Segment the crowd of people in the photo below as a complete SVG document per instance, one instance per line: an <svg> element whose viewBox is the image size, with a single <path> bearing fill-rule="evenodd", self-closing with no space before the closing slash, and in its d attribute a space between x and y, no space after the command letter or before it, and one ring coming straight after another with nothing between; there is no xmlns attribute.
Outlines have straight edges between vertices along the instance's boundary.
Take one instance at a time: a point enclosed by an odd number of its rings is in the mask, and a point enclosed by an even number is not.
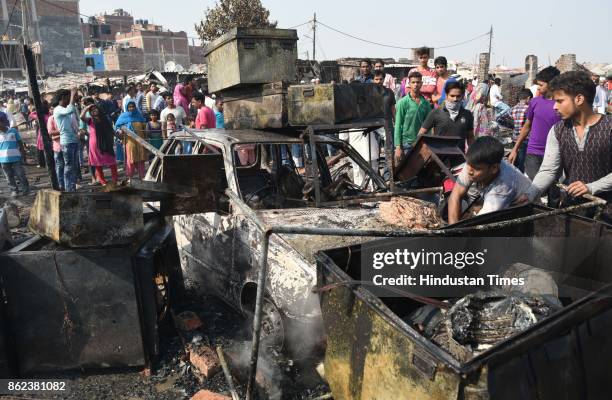
<svg viewBox="0 0 612 400"><path fill-rule="evenodd" d="M588 193L596 195L608 200L612 199L612 116L608 115L610 96L609 82L596 75L591 76L585 72L568 72L563 74L555 67L546 67L536 74L534 88L521 90L517 104L510 108L501 94L502 79L490 76L482 82L455 78L449 72L446 57L437 57L434 61L434 70L428 67L429 49L423 48L416 51L419 62L398 85L384 70L384 63L378 59L372 72L372 61L365 59L360 62L360 74L355 80L362 83L375 83L385 87L385 107L388 119L392 120L394 155L396 165L409 153L420 135L454 136L464 139L467 162L457 177L449 202L449 222L456 222L463 211L476 197L481 197L484 203L480 213L495 211L520 202L539 200L543 193L547 194L547 205L554 207L572 204L576 198ZM512 138L513 146L508 154L500 141L496 139L492 128L501 117L510 118L513 128ZM557 182L567 184L566 195L562 200ZM369 154L377 154L377 147L368 149Z"/></svg>
<svg viewBox="0 0 612 400"><path fill-rule="evenodd" d="M483 81L460 79L451 75L445 56L435 58L433 69L428 67L429 48L416 50L419 62L398 85L398 80L386 72L383 61L361 60L358 83L372 83L383 87L384 110L393 136L394 160L395 165L412 150L416 141L423 135L451 136L463 139L467 162L457 177L449 202L449 222L456 221L460 212L475 194L484 200L483 212L498 210L521 201L535 201L545 192L548 205L554 207L571 203L576 197L589 193L608 199L612 198L612 117L608 115L610 92L605 81L584 72L569 72L562 74L554 66L546 67L536 74L534 88L521 90L517 104L510 108L501 94L501 79L491 76ZM117 163L123 161L128 178L144 178L146 163L152 155L122 130L127 128L158 149L171 132L187 127L199 129L224 128L223 100L208 95L188 76L170 91L159 92L157 85L129 84L122 99L109 98L108 93L96 91L87 97L80 97L75 90L60 90L50 104L43 102L44 122L52 139L58 179L61 190L74 191L82 178L86 152L93 183L108 184L103 169L110 169L111 181L116 184L118 179ZM29 188L23 169L23 144L15 125L15 114L21 112L37 123L31 99L19 102L11 98L0 112L0 161L13 195L28 194ZM377 171L384 129L365 134L353 133L346 138ZM508 152L492 133L493 121L500 116L511 118L513 128L512 147ZM42 139L38 132L39 166L44 166ZM359 186L366 177L354 169L354 179ZM292 156L300 168L300 149L292 149ZM566 183L566 196L561 196L557 182ZM392 163L386 162L385 173Z"/></svg>
<svg viewBox="0 0 612 400"><path fill-rule="evenodd" d="M123 127L128 129L159 149L169 134L184 127L200 129L224 128L222 97L213 99L197 87L192 77L188 76L176 85L172 93L168 91L160 93L157 85L153 83L144 88L142 83L128 85L122 98L114 98L107 88L96 88L86 96L81 96L76 89L58 91L51 102L42 101L43 121L38 121L38 114L34 111L33 100L27 98L19 102L28 109L24 119L34 126L45 125L52 140L55 165L60 190L68 192L75 191L83 179L83 172L91 171L91 184L108 185L103 169L110 169L112 184L118 184L118 163L124 163L126 175L130 178L144 179L147 161L152 157L151 153L124 132ZM23 168L25 149L19 133L15 116L19 109L14 105L19 101L12 97L0 112L0 159L5 176L9 184L12 196L29 193L29 185ZM37 138L38 168L45 167L44 147L41 132L37 127ZM17 180L22 187L18 187Z"/></svg>

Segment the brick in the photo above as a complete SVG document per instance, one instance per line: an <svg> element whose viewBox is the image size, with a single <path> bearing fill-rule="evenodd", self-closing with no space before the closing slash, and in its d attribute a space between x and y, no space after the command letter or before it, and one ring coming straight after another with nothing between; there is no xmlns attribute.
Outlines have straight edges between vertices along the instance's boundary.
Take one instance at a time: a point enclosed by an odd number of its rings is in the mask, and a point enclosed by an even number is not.
<svg viewBox="0 0 612 400"><path fill-rule="evenodd" d="M221 369L220 363L216 352L212 349L203 345L197 345L195 346L191 346L189 350L189 358L190 362L200 375L207 379L218 373Z"/></svg>
<svg viewBox="0 0 612 400"><path fill-rule="evenodd" d="M185 331L192 331L202 327L203 324L199 317L193 312L189 311L185 311L175 316L175 326L179 329Z"/></svg>
<svg viewBox="0 0 612 400"><path fill-rule="evenodd" d="M200 390L195 394L191 398L190 400L230 400L232 399L228 396L222 395L217 393L206 390Z"/></svg>

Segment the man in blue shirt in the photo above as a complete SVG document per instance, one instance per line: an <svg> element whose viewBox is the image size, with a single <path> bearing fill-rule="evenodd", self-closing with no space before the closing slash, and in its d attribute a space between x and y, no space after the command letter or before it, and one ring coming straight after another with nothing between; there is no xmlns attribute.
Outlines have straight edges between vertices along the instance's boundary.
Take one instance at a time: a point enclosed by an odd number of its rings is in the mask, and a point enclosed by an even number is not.
<svg viewBox="0 0 612 400"><path fill-rule="evenodd" d="M219 96L217 96L215 100L215 108L216 128L224 129L224 117L223 112L224 106L223 99Z"/></svg>
<svg viewBox="0 0 612 400"><path fill-rule="evenodd" d="M23 144L18 131L14 128L9 128L10 124L6 113L0 111L0 164L4 174L8 182L12 197L18 196L18 189L15 178L16 176L19 181L24 195L29 194L29 184L22 163Z"/></svg>
<svg viewBox="0 0 612 400"><path fill-rule="evenodd" d="M65 164L64 169L64 175L65 191L72 192L76 190L76 178L78 174L79 165L78 152L79 145L78 128L76 114L76 109L74 105L74 101L77 91L76 87L70 91L63 89L58 91L56 95L56 101L59 105L54 108L54 118L60 133L60 139L61 151L63 155Z"/></svg>

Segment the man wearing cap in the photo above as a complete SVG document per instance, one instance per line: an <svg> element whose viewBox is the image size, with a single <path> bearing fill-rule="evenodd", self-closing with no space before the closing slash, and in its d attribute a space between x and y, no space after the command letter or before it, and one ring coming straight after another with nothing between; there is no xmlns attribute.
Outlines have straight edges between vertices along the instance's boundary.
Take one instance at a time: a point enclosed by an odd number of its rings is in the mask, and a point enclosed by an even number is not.
<svg viewBox="0 0 612 400"><path fill-rule="evenodd" d="M18 180L23 194L26 195L30 192L28 181L22 163L22 156L25 152L21 138L16 128L9 128L10 124L6 113L0 111L0 164L3 172L8 182L12 197L18 196L18 189L15 177Z"/></svg>
<svg viewBox="0 0 612 400"><path fill-rule="evenodd" d="M601 114L606 115L606 111L608 103L608 92L605 87L606 81L605 77L594 76L593 82L597 85L596 89L595 100L594 98L593 108L595 112Z"/></svg>

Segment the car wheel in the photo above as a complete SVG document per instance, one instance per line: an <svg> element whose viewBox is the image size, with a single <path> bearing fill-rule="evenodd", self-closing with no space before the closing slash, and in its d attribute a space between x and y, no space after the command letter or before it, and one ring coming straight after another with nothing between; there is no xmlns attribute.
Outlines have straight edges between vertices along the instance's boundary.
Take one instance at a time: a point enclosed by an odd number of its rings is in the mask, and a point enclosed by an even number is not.
<svg viewBox="0 0 612 400"><path fill-rule="evenodd" d="M268 299L264 299L261 330L261 342L265 348L279 352L283 350L285 342L285 329L283 321L283 317L279 309L274 305L272 301Z"/></svg>

